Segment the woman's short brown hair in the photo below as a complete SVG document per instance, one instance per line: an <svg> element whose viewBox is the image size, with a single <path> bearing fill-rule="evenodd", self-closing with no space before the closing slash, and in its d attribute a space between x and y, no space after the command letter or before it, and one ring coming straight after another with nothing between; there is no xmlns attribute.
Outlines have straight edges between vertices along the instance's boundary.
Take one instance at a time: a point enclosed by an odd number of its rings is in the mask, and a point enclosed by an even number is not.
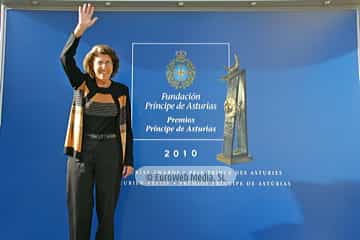
<svg viewBox="0 0 360 240"><path fill-rule="evenodd" d="M107 45L95 45L86 55L83 61L83 66L86 72L93 78L95 78L95 74L93 68L93 66L94 58L100 55L101 54L108 55L112 59L113 69L111 76L112 77L116 74L119 68L119 59L116 53L112 48Z"/></svg>

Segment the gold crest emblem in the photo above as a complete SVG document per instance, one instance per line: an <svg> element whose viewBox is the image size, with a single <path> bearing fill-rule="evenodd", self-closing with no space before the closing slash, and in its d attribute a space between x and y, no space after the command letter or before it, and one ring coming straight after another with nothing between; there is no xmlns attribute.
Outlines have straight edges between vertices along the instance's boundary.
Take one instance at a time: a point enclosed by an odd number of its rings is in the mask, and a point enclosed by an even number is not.
<svg viewBox="0 0 360 240"><path fill-rule="evenodd" d="M168 64L166 74L168 82L171 86L176 88L177 89L184 89L190 86L193 82L195 78L195 68L191 61L190 60L186 58L187 53L185 51L181 50L180 51L176 51L176 58L174 59Z"/></svg>

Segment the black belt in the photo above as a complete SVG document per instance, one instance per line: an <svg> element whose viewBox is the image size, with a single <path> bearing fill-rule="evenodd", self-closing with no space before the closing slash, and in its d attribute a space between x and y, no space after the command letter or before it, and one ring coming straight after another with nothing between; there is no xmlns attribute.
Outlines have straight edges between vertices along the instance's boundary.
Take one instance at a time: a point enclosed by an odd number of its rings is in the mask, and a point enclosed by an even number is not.
<svg viewBox="0 0 360 240"><path fill-rule="evenodd" d="M113 139L117 138L117 135L115 134L89 134L85 135L90 139L95 140L106 140Z"/></svg>

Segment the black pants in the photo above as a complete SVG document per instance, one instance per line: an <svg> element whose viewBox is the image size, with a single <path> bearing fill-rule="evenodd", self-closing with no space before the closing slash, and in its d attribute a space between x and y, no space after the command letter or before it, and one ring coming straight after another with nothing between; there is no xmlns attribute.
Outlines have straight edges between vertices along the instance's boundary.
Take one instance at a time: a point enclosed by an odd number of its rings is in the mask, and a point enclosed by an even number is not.
<svg viewBox="0 0 360 240"><path fill-rule="evenodd" d="M96 205L96 209L98 220L98 227L96 235L96 240L114 240L114 215L120 188L120 183L122 174L121 153L121 149L119 139L98 140L86 139L84 143L84 148L81 160L73 158L69 158L67 164L67 199L69 219L70 235L70 240L90 240L92 216L94 199L93 192L93 188L95 185Z"/></svg>

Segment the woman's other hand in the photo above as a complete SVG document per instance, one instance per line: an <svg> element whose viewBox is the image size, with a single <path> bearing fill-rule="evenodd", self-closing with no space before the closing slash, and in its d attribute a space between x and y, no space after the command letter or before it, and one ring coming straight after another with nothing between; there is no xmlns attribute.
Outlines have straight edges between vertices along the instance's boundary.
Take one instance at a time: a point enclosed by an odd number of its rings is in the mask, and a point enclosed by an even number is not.
<svg viewBox="0 0 360 240"><path fill-rule="evenodd" d="M93 5L88 3L89 4L83 4L83 5L78 7L78 23L74 31L75 36L78 37L82 36L82 34L96 22L98 18L96 17L93 18L93 15L95 8Z"/></svg>
<svg viewBox="0 0 360 240"><path fill-rule="evenodd" d="M131 166L126 166L126 164L123 168L123 170L122 174L124 178L126 178L132 174L134 170L135 169Z"/></svg>

